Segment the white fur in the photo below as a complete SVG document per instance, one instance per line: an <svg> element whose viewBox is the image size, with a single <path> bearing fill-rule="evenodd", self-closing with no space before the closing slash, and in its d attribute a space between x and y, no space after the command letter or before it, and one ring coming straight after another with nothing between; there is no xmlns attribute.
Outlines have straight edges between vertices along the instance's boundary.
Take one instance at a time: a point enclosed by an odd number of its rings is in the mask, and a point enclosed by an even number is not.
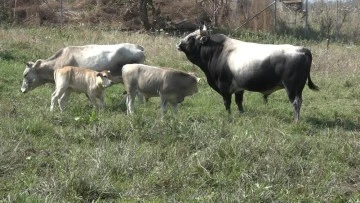
<svg viewBox="0 0 360 203"><path fill-rule="evenodd" d="M257 71L257 68L260 68L259 64L271 55L284 54L284 53L290 57L300 53L298 51L301 47L290 45L281 45L261 44L246 42L241 41L229 38L225 46L229 49L233 49L233 51L229 54L227 58L230 70L234 77L233 82L232 80L233 86L237 86L235 81L240 81L241 78L250 77Z"/></svg>

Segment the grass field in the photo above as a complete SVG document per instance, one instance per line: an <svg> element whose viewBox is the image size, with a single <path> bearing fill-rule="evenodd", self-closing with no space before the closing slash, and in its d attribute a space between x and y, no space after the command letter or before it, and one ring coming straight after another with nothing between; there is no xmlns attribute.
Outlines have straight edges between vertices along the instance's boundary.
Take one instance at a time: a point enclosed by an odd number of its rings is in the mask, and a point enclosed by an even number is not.
<svg viewBox="0 0 360 203"><path fill-rule="evenodd" d="M331 44L327 51L325 43L272 37L258 38L247 37L242 40L270 43L291 43L310 47L313 53L312 79L320 88L319 92L312 91L306 86L303 93L303 103L300 123L293 123L292 108L283 89L269 96L269 103L264 105L261 94L246 92L244 96L245 113L240 114L235 111L236 107L232 104L233 114L229 116L224 109L222 98L203 81L197 94L186 98L180 109L180 114L176 118L170 110L162 122L158 99L154 98L144 106L135 105L135 116L127 117L123 94L123 85L115 85L106 90L106 109L102 111L93 110L84 94L72 94L66 109L62 114L57 108L52 114L49 110L53 85L46 85L26 94L20 92L24 62L49 57L63 46L90 44L110 44L126 42L137 43L145 47L147 64L171 67L188 71L195 71L203 78L202 72L187 61L183 53L177 51L175 46L180 38L174 37L124 33L114 30L98 30L85 28L64 28L61 32L54 28L7 28L0 31L0 202L201 202L360 202L360 46Z"/></svg>

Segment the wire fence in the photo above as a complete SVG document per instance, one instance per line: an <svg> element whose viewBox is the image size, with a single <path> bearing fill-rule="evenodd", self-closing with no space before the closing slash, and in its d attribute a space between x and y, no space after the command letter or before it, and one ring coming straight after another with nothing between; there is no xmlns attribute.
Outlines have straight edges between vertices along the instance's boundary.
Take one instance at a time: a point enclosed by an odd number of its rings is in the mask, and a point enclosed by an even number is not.
<svg viewBox="0 0 360 203"><path fill-rule="evenodd" d="M177 29L181 26L191 30L201 21L206 21L216 27L226 28L233 31L246 30L261 32L272 32L296 35L300 37L344 39L349 39L360 42L360 0L261 0L189 0L177 1L155 0L146 0L149 19L154 29L168 28L172 27ZM116 26L132 27L132 29L141 29L142 22L136 16L139 12L136 1L114 0L100 1L78 0L1 0L0 23L43 25L49 24L78 23L97 25L107 23Z"/></svg>

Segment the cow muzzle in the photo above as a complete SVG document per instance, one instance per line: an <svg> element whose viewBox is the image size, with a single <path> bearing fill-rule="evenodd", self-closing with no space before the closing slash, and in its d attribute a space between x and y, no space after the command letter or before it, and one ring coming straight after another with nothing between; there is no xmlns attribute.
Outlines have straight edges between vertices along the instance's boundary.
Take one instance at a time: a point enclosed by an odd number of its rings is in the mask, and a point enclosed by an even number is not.
<svg viewBox="0 0 360 203"><path fill-rule="evenodd" d="M181 46L182 42L181 41L176 45L177 49L177 50L182 51Z"/></svg>
<svg viewBox="0 0 360 203"><path fill-rule="evenodd" d="M27 83L25 82L23 82L23 83L20 90L22 93L26 93L28 91L29 87Z"/></svg>
<svg viewBox="0 0 360 203"><path fill-rule="evenodd" d="M27 88L21 87L20 91L23 93L26 93L27 92Z"/></svg>

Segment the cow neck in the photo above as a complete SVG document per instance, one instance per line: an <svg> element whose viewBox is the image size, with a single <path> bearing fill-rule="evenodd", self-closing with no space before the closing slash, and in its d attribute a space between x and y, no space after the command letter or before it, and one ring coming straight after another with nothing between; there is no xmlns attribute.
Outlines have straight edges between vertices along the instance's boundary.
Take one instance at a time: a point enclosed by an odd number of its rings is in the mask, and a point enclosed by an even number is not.
<svg viewBox="0 0 360 203"><path fill-rule="evenodd" d="M53 67L53 66L48 64L48 62L42 62L45 63L45 67L43 63L42 65L44 66L40 67L37 67L36 70L40 77L47 83L54 83L54 69L49 67Z"/></svg>
<svg viewBox="0 0 360 203"><path fill-rule="evenodd" d="M218 70L219 60L222 57L221 54L223 50L223 44L222 42L212 41L212 40L206 45L201 45L199 49L199 53L201 60L198 66L200 67L200 68L204 73L207 79L208 84L216 91L220 93L220 91L215 82L217 80L216 75L216 71Z"/></svg>

